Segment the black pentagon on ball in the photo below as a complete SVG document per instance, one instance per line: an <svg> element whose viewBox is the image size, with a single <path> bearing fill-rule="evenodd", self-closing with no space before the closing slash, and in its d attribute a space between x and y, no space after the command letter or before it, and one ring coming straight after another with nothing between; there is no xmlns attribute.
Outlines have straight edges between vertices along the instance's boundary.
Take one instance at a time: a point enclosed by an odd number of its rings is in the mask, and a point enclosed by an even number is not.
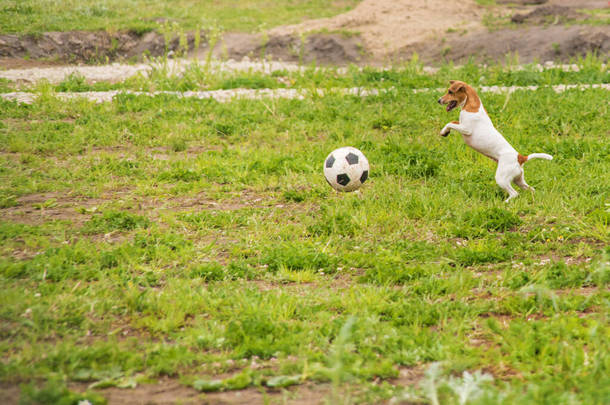
<svg viewBox="0 0 610 405"><path fill-rule="evenodd" d="M369 174L368 170L364 170L360 178L360 182L363 183L368 179L368 174Z"/></svg>
<svg viewBox="0 0 610 405"><path fill-rule="evenodd" d="M331 168L333 165L335 161L335 159L333 155L331 154L327 159L325 163L325 167L327 168Z"/></svg>
<svg viewBox="0 0 610 405"><path fill-rule="evenodd" d="M347 174L343 173L345 174L339 174L337 177L337 183L343 186L346 186L350 181L350 179Z"/></svg>
<svg viewBox="0 0 610 405"><path fill-rule="evenodd" d="M347 154L345 158L350 165L357 164L359 159L358 157L359 156L355 154L350 152L351 153Z"/></svg>

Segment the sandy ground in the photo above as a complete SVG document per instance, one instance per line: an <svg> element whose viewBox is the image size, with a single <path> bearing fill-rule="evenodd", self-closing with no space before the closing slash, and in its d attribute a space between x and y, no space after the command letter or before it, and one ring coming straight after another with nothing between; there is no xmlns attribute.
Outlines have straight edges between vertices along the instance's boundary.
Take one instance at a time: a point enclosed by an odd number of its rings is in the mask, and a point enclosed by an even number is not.
<svg viewBox="0 0 610 405"><path fill-rule="evenodd" d="M376 58L384 58L411 44L434 38L441 35L449 29L455 29L472 31L484 29L481 20L486 8L478 5L474 0L453 1L449 0L365 0L354 9L346 13L334 17L308 21L300 24L280 27L270 31L270 35L280 35L321 31L348 31L360 33L365 48Z"/></svg>
<svg viewBox="0 0 610 405"><path fill-rule="evenodd" d="M75 74L84 77L88 82L93 83L101 81L113 82L120 82L132 76L140 74L147 76L154 69L164 69L168 75L176 75L181 73L189 66L195 63L202 67L206 66L205 61L194 59L175 59L164 62L155 62L135 64L124 64L116 63L98 66L66 66L40 67L0 70L0 78L20 82L32 83L45 79L54 84L63 81L68 75ZM223 61L213 60L207 67L211 72L226 71L224 72L243 71L261 72L268 74L278 70L295 71L305 68L297 64L273 61L264 62L244 60L240 61Z"/></svg>
<svg viewBox="0 0 610 405"><path fill-rule="evenodd" d="M5 79L21 83L35 83L41 80L46 80L53 84L58 84L72 74L82 76L88 83L94 83L102 81L113 82L119 82L138 74L148 76L155 69L164 68L171 75L178 75L194 63L204 67L204 62L197 59L177 59L167 61L165 67L160 63L136 64L123 64L117 63L99 66L63 66L24 68L0 70L0 79ZM294 63L278 62L266 62L243 60L238 62L233 60L225 61L212 60L208 68L215 73L220 71L229 72L260 72L268 74L277 71L301 71L307 68ZM544 69L557 68L567 71L578 71L578 65L572 64L556 64L548 62L533 67L540 71ZM427 73L435 73L439 69L434 67L424 67L423 71ZM345 72L346 68L338 68L337 73L341 74ZM521 66L515 66L514 69L521 69Z"/></svg>

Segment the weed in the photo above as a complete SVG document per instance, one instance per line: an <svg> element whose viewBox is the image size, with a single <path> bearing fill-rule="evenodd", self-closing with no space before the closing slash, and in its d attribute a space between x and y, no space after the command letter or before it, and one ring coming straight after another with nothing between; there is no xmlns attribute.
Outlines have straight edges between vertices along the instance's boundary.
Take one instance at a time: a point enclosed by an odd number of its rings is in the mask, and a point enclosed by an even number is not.
<svg viewBox="0 0 610 405"><path fill-rule="evenodd" d="M269 270L275 272L282 266L289 269L294 270L316 269L332 270L330 266L334 263L333 259L319 248L309 244L297 243L281 243L267 249L263 253L261 259L261 264L267 265Z"/></svg>
<svg viewBox="0 0 610 405"><path fill-rule="evenodd" d="M520 225L522 221L519 216L503 208L494 207L487 209L481 209L473 211L466 211L453 228L452 231L453 235L464 238L470 238L483 236L490 232L504 232L514 230L516 226Z"/></svg>
<svg viewBox="0 0 610 405"><path fill-rule="evenodd" d="M72 73L66 77L62 82L57 85L56 91L63 92L76 92L89 90L89 87L87 86L85 77L76 73Z"/></svg>
<svg viewBox="0 0 610 405"><path fill-rule="evenodd" d="M387 174L404 175L413 178L423 178L432 177L436 175L440 166L438 154L425 148L421 145L400 142L389 139L372 154L375 160L379 162L380 170Z"/></svg>
<svg viewBox="0 0 610 405"><path fill-rule="evenodd" d="M87 233L106 233L112 231L129 231L138 228L147 229L150 225L150 221L145 217L121 211L106 211L102 213L94 215L89 221L84 224L84 231Z"/></svg>
<svg viewBox="0 0 610 405"><path fill-rule="evenodd" d="M33 404L41 405L52 404L62 405L81 404L103 405L108 402L98 394L90 393L82 394L71 391L67 388L63 382L50 380L42 388L38 388L33 384L24 385L21 389L21 396L19 403L24 405Z"/></svg>
<svg viewBox="0 0 610 405"><path fill-rule="evenodd" d="M313 235L320 235L327 236L331 235L344 236L353 236L360 230L360 226L350 214L324 206L316 217L316 222L308 227L308 231Z"/></svg>
<svg viewBox="0 0 610 405"><path fill-rule="evenodd" d="M188 141L183 138L174 138L171 140L171 144L170 146L172 151L176 152L180 152L185 151L188 147L188 143L186 142Z"/></svg>
<svg viewBox="0 0 610 405"><path fill-rule="evenodd" d="M456 249L455 254L455 258L458 263L465 266L471 266L475 264L494 263L500 262L508 260L512 257L513 252L508 248L499 246L495 243L490 241L484 241L480 242L470 243L468 248L464 248Z"/></svg>

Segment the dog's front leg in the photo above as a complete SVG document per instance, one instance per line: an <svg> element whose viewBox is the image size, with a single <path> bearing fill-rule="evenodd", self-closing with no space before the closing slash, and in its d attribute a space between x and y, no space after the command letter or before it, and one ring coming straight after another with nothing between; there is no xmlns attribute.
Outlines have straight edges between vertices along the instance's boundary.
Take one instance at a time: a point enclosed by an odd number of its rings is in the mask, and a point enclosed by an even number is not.
<svg viewBox="0 0 610 405"><path fill-rule="evenodd" d="M453 121L445 125L443 129L441 130L440 135L443 136L447 136L450 132L451 129L457 130L459 132L465 135L471 135L472 133L471 131L457 121Z"/></svg>

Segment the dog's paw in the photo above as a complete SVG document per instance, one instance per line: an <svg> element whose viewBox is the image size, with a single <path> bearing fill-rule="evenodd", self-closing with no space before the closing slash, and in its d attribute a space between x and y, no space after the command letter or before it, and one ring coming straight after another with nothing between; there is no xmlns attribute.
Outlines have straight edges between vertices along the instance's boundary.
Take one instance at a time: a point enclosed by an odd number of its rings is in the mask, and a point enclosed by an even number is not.
<svg viewBox="0 0 610 405"><path fill-rule="evenodd" d="M447 136L448 136L450 132L450 128L448 127L444 127L440 132L440 136L446 137Z"/></svg>

